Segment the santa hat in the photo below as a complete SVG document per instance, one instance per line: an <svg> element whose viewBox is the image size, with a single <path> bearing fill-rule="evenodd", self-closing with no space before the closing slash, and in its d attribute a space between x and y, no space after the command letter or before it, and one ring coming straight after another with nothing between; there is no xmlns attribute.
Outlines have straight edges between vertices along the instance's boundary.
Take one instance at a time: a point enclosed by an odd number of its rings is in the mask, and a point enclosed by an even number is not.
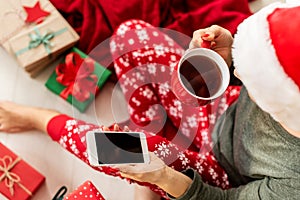
<svg viewBox="0 0 300 200"><path fill-rule="evenodd" d="M258 106L263 110L267 112L277 121L283 124L289 128L296 131L300 131L300 35L300 5L280 3L274 3L262 9L245 20L239 25L234 40L232 53L236 70L248 91L254 99Z"/></svg>

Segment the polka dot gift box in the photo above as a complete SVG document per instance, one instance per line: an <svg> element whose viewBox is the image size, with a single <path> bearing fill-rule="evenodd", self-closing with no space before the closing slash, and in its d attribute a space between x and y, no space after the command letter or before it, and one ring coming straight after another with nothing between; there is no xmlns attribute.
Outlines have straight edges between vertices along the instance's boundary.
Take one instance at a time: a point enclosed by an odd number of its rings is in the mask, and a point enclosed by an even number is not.
<svg viewBox="0 0 300 200"><path fill-rule="evenodd" d="M66 197L64 200L82 200L86 199L91 200L105 200L104 198L93 184L91 181L86 181Z"/></svg>

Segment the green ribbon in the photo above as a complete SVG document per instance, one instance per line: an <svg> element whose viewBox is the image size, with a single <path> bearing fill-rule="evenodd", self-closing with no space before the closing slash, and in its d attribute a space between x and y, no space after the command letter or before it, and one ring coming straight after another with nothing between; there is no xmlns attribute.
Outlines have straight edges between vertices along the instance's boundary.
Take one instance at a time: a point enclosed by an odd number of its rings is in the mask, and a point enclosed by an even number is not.
<svg viewBox="0 0 300 200"><path fill-rule="evenodd" d="M47 32L43 35L42 36L40 32L35 26L34 31L34 33L30 33L29 35L30 39L29 44L28 46L22 49L21 49L15 53L16 55L17 56L18 56L32 49L36 48L41 45L42 45L45 47L47 54L50 54L51 52L51 47L55 46L49 41L52 39L56 36L61 34L68 30L66 29L68 28L64 28L56 32Z"/></svg>

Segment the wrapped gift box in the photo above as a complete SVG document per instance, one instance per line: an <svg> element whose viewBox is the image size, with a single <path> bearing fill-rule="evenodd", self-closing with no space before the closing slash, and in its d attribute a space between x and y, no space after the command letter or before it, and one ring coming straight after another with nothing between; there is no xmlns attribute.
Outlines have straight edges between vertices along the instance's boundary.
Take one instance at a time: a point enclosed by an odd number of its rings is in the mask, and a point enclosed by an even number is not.
<svg viewBox="0 0 300 200"><path fill-rule="evenodd" d="M69 48L77 41L75 36L68 29L64 21L56 19L51 19L53 20L45 22L34 27L31 30L23 32L20 34L14 37L9 41L11 49L18 61L21 66L25 68L25 70L29 72L33 70L41 63L43 63L48 60L52 60Z"/></svg>
<svg viewBox="0 0 300 200"><path fill-rule="evenodd" d="M86 199L93 200L105 200L103 196L101 194L93 184L91 181L86 181L66 197L64 200L78 200L78 199L82 200Z"/></svg>
<svg viewBox="0 0 300 200"><path fill-rule="evenodd" d="M103 86L111 74L111 71L110 71L89 57L84 53L77 48L73 47L70 51L65 57L64 61L57 66L55 70L45 84L48 89L65 99L79 110L79 111L84 112L90 103L94 100L96 95Z"/></svg>
<svg viewBox="0 0 300 200"><path fill-rule="evenodd" d="M25 70L32 76L36 75L64 52L75 44L79 40L79 36L48 0L30 0L18 1L9 0L5 1L0 1L0 23L1 27L0 34L0 43L8 53L12 55ZM23 7L33 7L38 3L43 11L50 14L36 23L30 23L26 22L26 16L28 15Z"/></svg>
<svg viewBox="0 0 300 200"><path fill-rule="evenodd" d="M25 200L29 199L45 180L45 177L10 150L2 144L0 142L0 193L10 200Z"/></svg>

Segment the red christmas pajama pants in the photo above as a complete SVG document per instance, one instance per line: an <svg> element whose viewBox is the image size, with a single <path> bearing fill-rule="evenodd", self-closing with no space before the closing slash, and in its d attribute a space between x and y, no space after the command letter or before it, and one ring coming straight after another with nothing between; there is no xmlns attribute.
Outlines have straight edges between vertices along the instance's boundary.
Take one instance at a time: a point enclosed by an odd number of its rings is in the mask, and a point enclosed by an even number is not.
<svg viewBox="0 0 300 200"><path fill-rule="evenodd" d="M212 145L211 138L211 131L217 119L227 108L230 104L236 100L239 94L240 88L235 86L229 86L223 96L206 106L198 107L192 107L181 103L174 95L170 86L170 80L171 74L184 51L175 41L158 29L140 20L131 20L125 22L119 26L112 39L110 45L114 61L114 66L119 82L128 104L128 108L131 120L129 125L132 130L144 130L147 132L149 149L162 158L165 162L179 171L188 168L193 168L197 170L205 182L223 188L228 188L228 183L227 176L223 170L218 164L211 152Z"/></svg>
<svg viewBox="0 0 300 200"><path fill-rule="evenodd" d="M179 171L189 168L193 168L201 175L204 182L225 189L229 187L229 183L225 171L221 168L211 152L212 146L211 133L215 123L218 118L237 98L239 94L240 88L235 86L230 86L222 96L206 106L198 107L191 107L181 103L174 95L170 86L170 78L173 70L184 51L175 41L158 29L140 20L131 20L123 23L119 26L111 40L110 46L114 61L115 70L118 77L121 88L128 103L128 108L131 119L123 123L129 126L131 130L145 132L149 149L162 159L170 166ZM48 133L55 140L59 142L62 146L88 164L85 135L88 131L103 128L96 125L77 120L65 115L61 115L52 119L48 125ZM117 171L108 167L94 167L95 169L111 175L118 175ZM156 187L149 185L153 191L163 194ZM144 186L149 184L142 183Z"/></svg>

